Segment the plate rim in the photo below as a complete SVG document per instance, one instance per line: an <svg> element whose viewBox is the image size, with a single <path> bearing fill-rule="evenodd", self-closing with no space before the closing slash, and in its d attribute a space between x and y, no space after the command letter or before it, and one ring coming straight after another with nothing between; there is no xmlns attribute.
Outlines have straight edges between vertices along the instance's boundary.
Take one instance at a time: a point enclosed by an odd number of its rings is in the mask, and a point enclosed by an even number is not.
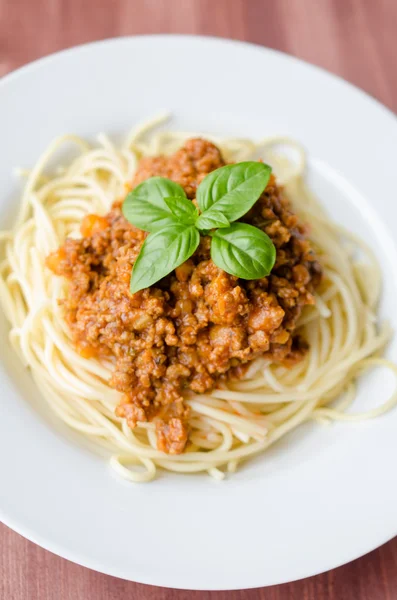
<svg viewBox="0 0 397 600"><path fill-rule="evenodd" d="M287 52L258 43L214 35L208 35L184 33L154 33L152 34L141 34L113 36L89 42L85 42L62 49L42 56L26 63L0 77L0 92L4 85L22 75L26 71L34 69L58 57L70 54L76 51L98 46L110 45L116 43L123 42L138 38L147 39L169 39L174 38L190 40L195 39L203 41L212 41L249 48L252 47L258 50L263 50L268 53L278 55L294 62L300 63L320 72L349 87L356 92L366 97L379 108L386 112L395 119L397 119L397 114L372 94L341 76L323 67L307 61Z"/></svg>

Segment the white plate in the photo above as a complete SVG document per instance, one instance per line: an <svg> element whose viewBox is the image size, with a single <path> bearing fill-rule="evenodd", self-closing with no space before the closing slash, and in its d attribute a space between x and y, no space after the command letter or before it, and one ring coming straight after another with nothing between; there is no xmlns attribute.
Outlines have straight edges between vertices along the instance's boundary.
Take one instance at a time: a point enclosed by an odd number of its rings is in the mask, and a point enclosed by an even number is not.
<svg viewBox="0 0 397 600"><path fill-rule="evenodd" d="M38 544L66 558L105 573L149 584L182 588L211 589L245 588L275 584L309 576L345 563L375 548L397 533L397 488L395 464L397 453L397 410L371 422L323 427L307 424L268 452L242 467L236 475L221 483L207 477L163 475L151 484L131 485L119 480L101 460L74 442L66 431L58 429L40 414L40 398L30 378L6 343L6 325L2 322L0 450L0 515L6 524ZM149 36L106 41L66 51L37 62L5 78L0 85L0 208L3 227L18 196L19 184L11 175L14 165L31 166L51 139L64 131L91 136L100 131L119 133L164 108L175 113L174 127L256 137L282 132L302 141L310 154L310 181L336 220L365 237L376 251L386 277L381 312L391 320L396 331L397 256L393 238L397 236L396 170L397 122L393 115L370 97L340 79L290 57L259 47L218 39L172 36ZM392 389L392 378L380 371L365 380L356 407L379 401ZM394 342L387 353L397 360L397 348Z"/></svg>

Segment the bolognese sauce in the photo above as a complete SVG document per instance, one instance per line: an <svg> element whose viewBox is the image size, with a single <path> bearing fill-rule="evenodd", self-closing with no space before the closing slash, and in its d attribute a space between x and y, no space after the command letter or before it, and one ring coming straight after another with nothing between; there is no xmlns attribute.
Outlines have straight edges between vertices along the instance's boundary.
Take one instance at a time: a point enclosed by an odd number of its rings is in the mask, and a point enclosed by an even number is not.
<svg viewBox="0 0 397 600"><path fill-rule="evenodd" d="M241 280L221 270L210 259L210 237L203 236L198 248L192 257L155 285L134 294L130 292L131 270L147 234L131 225L122 215L120 202L116 202L106 216L88 215L81 225L82 239L67 239L62 247L47 258L47 266L56 274L69 280L68 296L62 301L65 317L77 347L83 356L113 357L115 369L109 384L124 395L115 412L133 428L139 422L155 420L159 449L170 454L182 453L188 440L188 408L183 399L189 391L197 394L209 392L223 379L243 376L247 364L260 356L289 366L304 357L308 345L294 332L303 307L314 303L314 292L321 279L321 269L307 236L306 228L292 211L272 175L265 191L242 220L263 230L272 239L277 251L276 263L269 277L253 281ZM221 153L215 145L203 139L191 139L173 155L141 159L132 187L152 176L166 177L182 185L188 197L194 202L197 186L208 173L226 164Z"/></svg>

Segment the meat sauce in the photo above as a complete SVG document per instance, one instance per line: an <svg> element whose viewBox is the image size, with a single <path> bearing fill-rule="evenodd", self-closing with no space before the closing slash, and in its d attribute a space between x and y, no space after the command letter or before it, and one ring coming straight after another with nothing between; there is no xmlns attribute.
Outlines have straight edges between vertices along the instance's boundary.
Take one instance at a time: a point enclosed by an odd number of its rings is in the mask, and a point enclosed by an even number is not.
<svg viewBox="0 0 397 600"><path fill-rule="evenodd" d="M306 229L293 212L272 175L265 191L248 214L242 220L260 228L269 235L276 247L278 258L270 276L256 281L241 280L218 269L210 259L210 237L202 237L200 246L192 257L155 285L132 295L129 288L132 267L147 234L131 225L122 215L120 202L116 202L106 216L88 215L81 224L82 239L67 239L64 245L47 259L47 265L55 274L69 279L69 289L66 299L62 301L65 317L78 349L83 356L109 356L114 358L114 371L109 384L124 395L115 412L133 428L138 422L155 420L159 449L170 454L182 453L187 442L189 409L184 402L186 392L209 393L221 379L242 376L248 363L260 356L290 366L301 359L308 346L294 331L303 306L315 303L313 293L321 278L321 269L306 235ZM164 176L182 185L190 199L194 200L197 187L206 174L226 164L216 145L202 139L190 139L175 155L141 159L132 187L152 176Z"/></svg>

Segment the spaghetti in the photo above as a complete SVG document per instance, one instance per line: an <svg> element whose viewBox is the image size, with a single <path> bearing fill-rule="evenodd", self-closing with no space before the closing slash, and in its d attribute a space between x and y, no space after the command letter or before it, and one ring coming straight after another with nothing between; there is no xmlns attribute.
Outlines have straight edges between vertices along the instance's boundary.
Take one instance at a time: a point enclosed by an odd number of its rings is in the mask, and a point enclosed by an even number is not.
<svg viewBox="0 0 397 600"><path fill-rule="evenodd" d="M133 430L114 412L121 394L107 386L112 372L112 360L84 358L76 351L58 301L67 294L67 281L53 275L45 266L46 257L69 237L80 236L79 227L84 216L91 213L106 214L115 199L125 195L125 185L132 180L140 157L173 153L192 133L152 131L166 119L162 116L135 129L119 149L104 135L98 136L99 145L93 148L75 135L55 139L30 173L23 173L27 178L17 222L13 230L0 233L6 254L0 265L0 294L6 316L11 325L10 342L26 365L51 408L64 423L90 439L110 456L110 464L121 476L135 482L154 479L157 468L184 473L206 472L218 479L236 470L241 461L264 450L301 423L311 419L326 423L336 419L349 421L376 417L396 405L396 392L381 406L359 414L345 412L354 400L356 380L363 371L376 366L388 366L397 376L397 366L378 355L393 333L387 326L377 327L376 310L381 284L381 273L371 250L352 235L330 221L304 183L305 153L299 145L286 138L268 138L258 143L243 139L221 139L205 136L217 144L228 161L241 161L260 155L273 165L295 210L311 228L310 237L324 269L324 280L314 306L306 307L298 323L299 332L310 343L310 350L301 362L290 368L258 359L249 366L244 380L227 382L209 394L190 396L185 401L191 408L189 445L183 454L171 456L158 451L155 424L142 422ZM45 170L60 148L72 144L77 150L77 155L67 167L59 168L55 175L47 176ZM298 159L293 161L275 151L281 145L293 149ZM354 258L357 247L366 257L365 263Z"/></svg>

